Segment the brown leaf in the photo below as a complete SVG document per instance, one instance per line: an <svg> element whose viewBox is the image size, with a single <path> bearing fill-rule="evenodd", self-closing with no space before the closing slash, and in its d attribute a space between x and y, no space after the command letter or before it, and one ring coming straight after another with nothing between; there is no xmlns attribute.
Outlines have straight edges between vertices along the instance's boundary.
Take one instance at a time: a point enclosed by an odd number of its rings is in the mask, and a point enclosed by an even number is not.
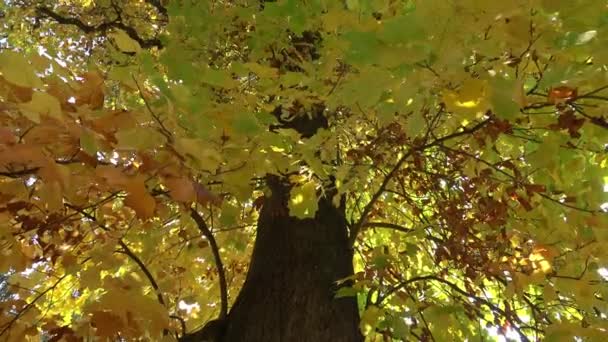
<svg viewBox="0 0 608 342"><path fill-rule="evenodd" d="M578 133L579 130L585 122L585 118L577 118L574 112L570 110L566 110L568 111L563 111L560 115L558 119L558 123L550 126L554 129L567 129L569 134L572 138L576 138L580 137L580 133Z"/></svg>
<svg viewBox="0 0 608 342"><path fill-rule="evenodd" d="M197 194L195 191L192 181L184 177L167 177L164 182L170 192L169 195L175 200L179 202L188 203L194 202L197 198Z"/></svg>
<svg viewBox="0 0 608 342"><path fill-rule="evenodd" d="M5 144L12 145L16 143L17 142L17 138L9 128L4 127L0 127L0 144Z"/></svg>
<svg viewBox="0 0 608 342"><path fill-rule="evenodd" d="M104 179L106 183L112 187L120 187L128 182L128 177L118 168L111 165L100 165L95 169L95 173L97 177Z"/></svg>
<svg viewBox="0 0 608 342"><path fill-rule="evenodd" d="M118 316L106 311L93 311L91 319L91 325L96 328L95 334L103 339L104 337L110 339L116 336L116 333L121 330L124 326L123 320Z"/></svg>
<svg viewBox="0 0 608 342"><path fill-rule="evenodd" d="M216 206L220 206L222 202L222 199L212 193L205 187L201 184L197 182L193 183L196 195L196 201L202 205L205 205L209 203Z"/></svg>
<svg viewBox="0 0 608 342"><path fill-rule="evenodd" d="M47 93L57 98L60 104L62 110L70 112L76 112L76 107L74 103L70 103L70 99L75 95L71 87L67 84L59 81L55 81L51 80L47 89Z"/></svg>
<svg viewBox="0 0 608 342"><path fill-rule="evenodd" d="M33 89L31 88L18 86L7 81L4 77L0 76L0 89L4 90L8 90L7 100L12 102L23 103L31 101L33 93Z"/></svg>

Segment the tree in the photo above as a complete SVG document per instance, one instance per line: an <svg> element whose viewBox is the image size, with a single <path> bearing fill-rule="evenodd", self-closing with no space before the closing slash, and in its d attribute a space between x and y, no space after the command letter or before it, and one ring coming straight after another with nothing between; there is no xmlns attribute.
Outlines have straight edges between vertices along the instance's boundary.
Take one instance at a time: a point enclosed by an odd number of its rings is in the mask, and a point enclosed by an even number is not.
<svg viewBox="0 0 608 342"><path fill-rule="evenodd" d="M198 341L442 341L483 340L503 336L516 341L601 340L608 328L607 249L606 178L608 174L607 15L605 1L434 1L392 0L302 1L218 0L210 1L20 0L0 4L4 36L0 41L0 273L9 274L7 289L12 294L0 302L0 335L3 341L36 340L43 333L49 341L107 340Z"/></svg>

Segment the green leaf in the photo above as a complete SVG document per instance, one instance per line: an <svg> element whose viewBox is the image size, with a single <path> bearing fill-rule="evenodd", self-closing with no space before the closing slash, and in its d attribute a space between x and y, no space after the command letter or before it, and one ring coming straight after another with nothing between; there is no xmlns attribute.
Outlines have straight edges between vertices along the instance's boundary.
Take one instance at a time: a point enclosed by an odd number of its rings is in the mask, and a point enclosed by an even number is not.
<svg viewBox="0 0 608 342"><path fill-rule="evenodd" d="M235 225L238 219L240 213L240 209L236 206L231 203L224 201L221 208L220 223L225 227L229 227Z"/></svg>
<svg viewBox="0 0 608 342"><path fill-rule="evenodd" d="M376 34L372 32L363 32L351 31L344 34L345 40L350 43L348 51L346 54L346 61L355 64L369 64L374 62L377 57L377 52L381 46Z"/></svg>
<svg viewBox="0 0 608 342"><path fill-rule="evenodd" d="M258 123L255 116L250 113L243 113L238 115L234 121L233 120L232 126L236 133L243 135L252 135L260 133L263 129Z"/></svg>
<svg viewBox="0 0 608 342"><path fill-rule="evenodd" d="M518 117L520 110L520 106L514 99L515 92L518 90L517 87L522 85L513 80L509 80L501 77L496 77L491 83L491 102L494 114L495 114L502 119L509 120L513 120Z"/></svg>
<svg viewBox="0 0 608 342"><path fill-rule="evenodd" d="M150 128L134 128L128 130L120 131L115 134L118 141L118 146L121 148L141 150L150 149L154 148L162 144L165 140L164 136L157 130Z"/></svg>
<svg viewBox="0 0 608 342"><path fill-rule="evenodd" d="M421 112L417 111L408 117L407 123L405 127L405 131L408 137L413 138L424 135L426 131L426 122Z"/></svg>
<svg viewBox="0 0 608 342"><path fill-rule="evenodd" d="M352 297L357 296L357 295L359 292L360 291L352 287L343 286L339 288L335 295L335 298Z"/></svg>
<svg viewBox="0 0 608 342"><path fill-rule="evenodd" d="M382 41L389 44L407 44L419 40L424 39L428 36L420 22L420 18L410 14L411 15L398 16L385 21L381 30L378 35L378 38Z"/></svg>
<svg viewBox="0 0 608 342"><path fill-rule="evenodd" d="M62 119L62 113L61 106L58 99L55 97L43 92L34 92L31 101L27 103L21 104L20 107L24 110L35 113L35 115L47 115L53 118L60 120Z"/></svg>
<svg viewBox="0 0 608 342"><path fill-rule="evenodd" d="M0 72L5 79L9 82L22 87L39 88L43 86L42 82L36 74L33 66L19 53L8 50L5 50L0 53Z"/></svg>
<svg viewBox="0 0 608 342"><path fill-rule="evenodd" d="M96 140L91 132L87 130L84 130L81 135L80 138L80 147L88 154L95 157L98 150L98 148Z"/></svg>
<svg viewBox="0 0 608 342"><path fill-rule="evenodd" d="M403 340L407 340L410 335L409 334L410 330L408 325L406 324L405 319L404 317L398 316L393 316L390 321L390 325L392 329L393 333L393 337Z"/></svg>
<svg viewBox="0 0 608 342"><path fill-rule="evenodd" d="M141 48L138 42L133 39L123 30L117 29L114 33L110 33L109 36L114 39L117 46L121 51L131 53L135 53L140 52Z"/></svg>

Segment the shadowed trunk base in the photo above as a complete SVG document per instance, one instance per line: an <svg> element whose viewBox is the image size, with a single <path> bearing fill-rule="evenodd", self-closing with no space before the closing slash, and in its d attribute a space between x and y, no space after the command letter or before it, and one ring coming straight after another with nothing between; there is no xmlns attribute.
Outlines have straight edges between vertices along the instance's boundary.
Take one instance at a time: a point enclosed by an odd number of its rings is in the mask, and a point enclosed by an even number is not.
<svg viewBox="0 0 608 342"><path fill-rule="evenodd" d="M355 297L335 298L336 281L353 274L352 252L347 243L347 230L342 209L332 205L331 198L320 198L318 212L314 218L301 220L289 216L287 205L289 187L281 183L279 177L269 177L269 184L273 195L266 198L260 213L256 240L251 262L245 283L228 317L222 342L342 342L356 342L364 340L359 331L359 316Z"/></svg>

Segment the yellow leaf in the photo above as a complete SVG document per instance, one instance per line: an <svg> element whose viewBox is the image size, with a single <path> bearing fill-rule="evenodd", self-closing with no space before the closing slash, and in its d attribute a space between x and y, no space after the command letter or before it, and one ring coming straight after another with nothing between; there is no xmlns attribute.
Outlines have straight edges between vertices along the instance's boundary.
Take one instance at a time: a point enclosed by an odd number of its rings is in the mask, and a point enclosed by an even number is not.
<svg viewBox="0 0 608 342"><path fill-rule="evenodd" d="M57 98L46 93L42 92L34 92L31 101L20 105L21 109L27 112L45 115L47 115L56 119L61 119L62 117L61 105ZM26 115L28 113L23 113Z"/></svg>
<svg viewBox="0 0 608 342"><path fill-rule="evenodd" d="M140 52L141 48L138 42L131 38L125 31L121 30L116 30L116 32L108 35L113 38L117 46L121 51L131 53L135 53Z"/></svg>
<svg viewBox="0 0 608 342"><path fill-rule="evenodd" d="M200 167L206 170L215 171L219 166L223 158L220 153L200 139L182 138L176 140L176 146L178 151L184 153L184 154L200 164Z"/></svg>
<svg viewBox="0 0 608 342"><path fill-rule="evenodd" d="M316 192L316 183L312 180L302 185L294 187L290 193L290 198L288 206L289 207L290 215L301 219L314 217L318 208L318 204Z"/></svg>
<svg viewBox="0 0 608 342"><path fill-rule="evenodd" d="M377 325L379 320L383 313L381 309L376 306L371 305L362 313L360 324L360 328L361 332L365 335L369 334Z"/></svg>
<svg viewBox="0 0 608 342"><path fill-rule="evenodd" d="M442 92L442 97L448 111L458 114L467 115L462 117L465 119L472 119L484 112L489 108L488 99L489 91L486 80L466 80L458 91L453 91L449 90Z"/></svg>
<svg viewBox="0 0 608 342"><path fill-rule="evenodd" d="M21 87L38 88L42 87L43 84L36 74L34 69L22 55L12 51L4 50L0 55L0 71L5 79L9 82Z"/></svg>

